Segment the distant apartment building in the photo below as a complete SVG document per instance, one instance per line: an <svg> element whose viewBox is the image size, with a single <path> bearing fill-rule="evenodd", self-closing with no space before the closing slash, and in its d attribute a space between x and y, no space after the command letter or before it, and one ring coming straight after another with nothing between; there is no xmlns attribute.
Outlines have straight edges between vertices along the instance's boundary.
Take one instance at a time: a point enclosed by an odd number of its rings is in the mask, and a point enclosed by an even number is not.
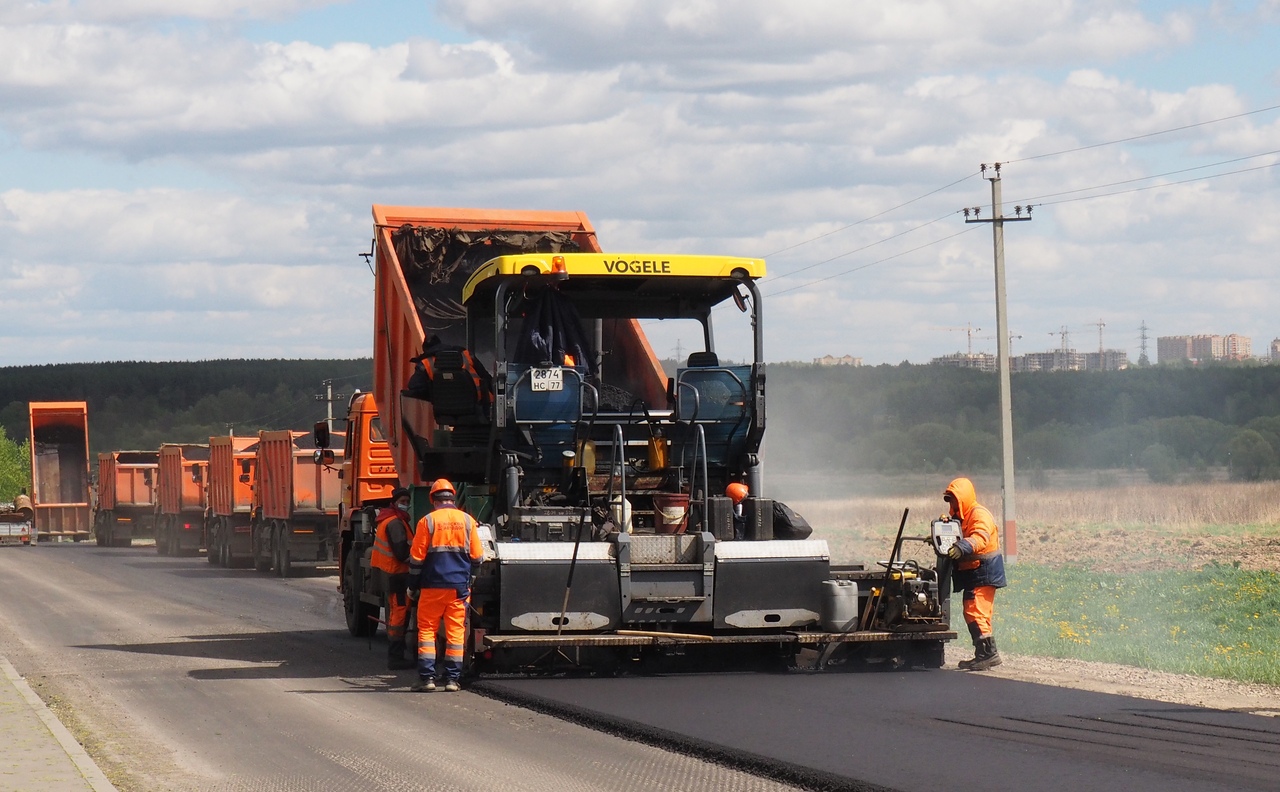
<svg viewBox="0 0 1280 792"><path fill-rule="evenodd" d="M827 355L813 360L814 365L829 366L861 366L863 363L863 358L846 355L838 357L831 355Z"/></svg>
<svg viewBox="0 0 1280 792"><path fill-rule="evenodd" d="M1250 338L1235 333L1224 336L1218 335L1172 336L1157 338L1158 363L1169 363L1183 361L1203 362L1219 360L1242 360L1252 356Z"/></svg>
<svg viewBox="0 0 1280 792"><path fill-rule="evenodd" d="M991 372L996 371L996 356L989 353L962 353L958 352L934 358L930 361L931 364L974 369Z"/></svg>
<svg viewBox="0 0 1280 792"><path fill-rule="evenodd" d="M1224 338L1224 357L1228 359L1237 360L1244 360L1252 357L1251 342L1251 338L1232 333L1228 335Z"/></svg>
<svg viewBox="0 0 1280 792"><path fill-rule="evenodd" d="M1072 371L1085 370L1087 355L1073 350L1057 350L1048 352L1029 353L1011 358L1011 371L1016 372L1047 371ZM1098 353L1093 353L1096 358Z"/></svg>
<svg viewBox="0 0 1280 792"><path fill-rule="evenodd" d="M1106 371L1123 370L1129 368L1129 362L1127 358L1127 351L1112 349L1099 352L1092 352L1084 353L1085 361L1084 369L1093 371L1098 370Z"/></svg>
<svg viewBox="0 0 1280 792"><path fill-rule="evenodd" d="M1276 338L1271 342L1270 349L1270 360L1273 362L1280 361L1280 338Z"/></svg>

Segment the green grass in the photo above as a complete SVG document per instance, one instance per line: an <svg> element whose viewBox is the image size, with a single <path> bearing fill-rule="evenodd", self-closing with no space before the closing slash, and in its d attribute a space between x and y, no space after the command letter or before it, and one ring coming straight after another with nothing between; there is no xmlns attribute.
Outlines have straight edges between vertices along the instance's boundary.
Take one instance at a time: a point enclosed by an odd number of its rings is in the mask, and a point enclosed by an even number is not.
<svg viewBox="0 0 1280 792"><path fill-rule="evenodd" d="M1008 568L1009 586L997 594L995 632L1001 646L1013 653L1117 663L1157 670L1280 685L1280 575L1273 572L1251 571L1224 565L1209 565L1197 571L1160 571L1113 575L1075 567L1057 568L1021 562ZM960 607L956 600L953 619L958 621Z"/></svg>

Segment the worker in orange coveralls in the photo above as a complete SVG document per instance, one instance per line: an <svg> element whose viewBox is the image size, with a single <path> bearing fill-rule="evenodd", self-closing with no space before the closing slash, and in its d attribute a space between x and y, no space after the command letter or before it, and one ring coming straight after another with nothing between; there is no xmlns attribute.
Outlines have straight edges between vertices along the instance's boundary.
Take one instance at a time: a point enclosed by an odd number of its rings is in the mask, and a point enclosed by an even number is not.
<svg viewBox="0 0 1280 792"><path fill-rule="evenodd" d="M975 659L959 661L959 669L979 671L999 665L1002 661L995 644L992 628L993 609L996 589L1007 585L997 525L991 513L977 502L974 486L968 478L956 478L946 489L944 499L949 505L949 517L961 521L962 537L947 551L954 564L953 591L963 591L963 613L975 647Z"/></svg>
<svg viewBox="0 0 1280 792"><path fill-rule="evenodd" d="M382 571L385 577L385 589L388 593L387 633L389 642L387 663L389 670L402 670L416 667L416 661L405 657L407 624L409 615L408 586L410 550L414 535L412 521L408 511L410 500L409 490L399 487L393 490L391 503L377 513L375 520L376 530L371 556L372 566Z"/></svg>
<svg viewBox="0 0 1280 792"><path fill-rule="evenodd" d="M417 599L418 615L418 680L410 689L416 692L436 690L436 642L437 626L443 616L445 625L446 647L443 668L446 679L445 691L458 692L464 654L466 615L471 586L483 557L483 549L476 520L455 506L456 495L453 485L445 479L437 479L430 488L430 497L433 510L418 521L410 554L409 590L411 599Z"/></svg>

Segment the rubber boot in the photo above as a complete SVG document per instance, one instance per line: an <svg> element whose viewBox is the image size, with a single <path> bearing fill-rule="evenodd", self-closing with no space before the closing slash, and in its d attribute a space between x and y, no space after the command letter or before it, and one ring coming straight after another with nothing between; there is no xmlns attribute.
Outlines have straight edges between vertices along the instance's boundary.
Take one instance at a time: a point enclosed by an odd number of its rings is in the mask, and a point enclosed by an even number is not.
<svg viewBox="0 0 1280 792"><path fill-rule="evenodd" d="M388 670L405 670L416 668L417 665L416 660L407 659L404 654L406 645L404 639L391 641L388 648L387 664Z"/></svg>
<svg viewBox="0 0 1280 792"><path fill-rule="evenodd" d="M996 647L994 637L992 636L981 639L981 645L977 650L975 658L968 666L966 670L975 671L986 670L1001 664L1002 660Z"/></svg>
<svg viewBox="0 0 1280 792"><path fill-rule="evenodd" d="M975 651L975 657L972 659L959 661L957 667L961 670L971 670L971 666L981 658L982 654L983 639L980 628L973 622L966 622Z"/></svg>

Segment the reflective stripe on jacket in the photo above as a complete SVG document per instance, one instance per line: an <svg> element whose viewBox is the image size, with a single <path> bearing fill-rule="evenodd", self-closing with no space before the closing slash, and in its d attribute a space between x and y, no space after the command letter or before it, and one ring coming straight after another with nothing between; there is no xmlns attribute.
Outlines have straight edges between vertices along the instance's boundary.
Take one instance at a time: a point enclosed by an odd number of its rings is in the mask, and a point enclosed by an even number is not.
<svg viewBox="0 0 1280 792"><path fill-rule="evenodd" d="M456 589L461 597L469 587L471 577L483 558L483 550L476 521L469 515L455 507L437 508L418 521L410 554L410 583L425 589Z"/></svg>
<svg viewBox="0 0 1280 792"><path fill-rule="evenodd" d="M1000 550L998 526L994 518L986 508L977 502L975 488L968 478L956 478L945 491L955 497L961 521L963 538L972 546L972 552L964 556L957 562L953 577L953 590L958 591L983 586L1003 587L1007 585L1002 554Z"/></svg>
<svg viewBox="0 0 1280 792"><path fill-rule="evenodd" d="M414 538L409 528L410 520L404 513L388 507L377 514L378 519L371 556L371 565L390 574L405 574L409 572L410 544Z"/></svg>

